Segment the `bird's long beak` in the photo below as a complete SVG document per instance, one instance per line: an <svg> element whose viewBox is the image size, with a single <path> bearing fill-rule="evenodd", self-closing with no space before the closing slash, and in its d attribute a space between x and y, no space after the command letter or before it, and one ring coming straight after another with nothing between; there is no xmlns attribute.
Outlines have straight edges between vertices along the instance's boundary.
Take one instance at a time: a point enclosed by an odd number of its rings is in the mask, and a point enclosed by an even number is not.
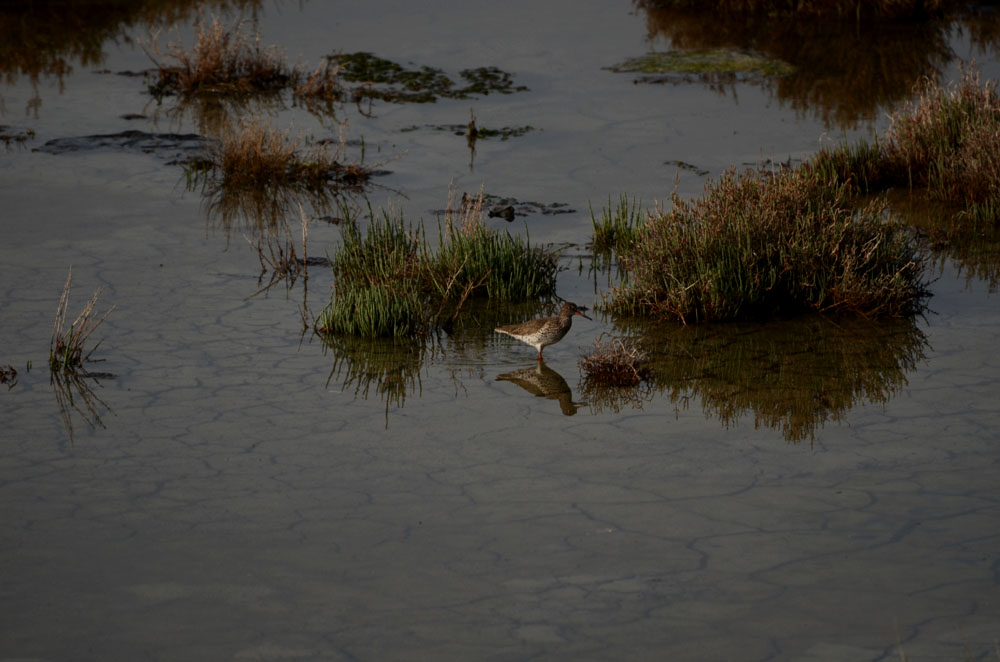
<svg viewBox="0 0 1000 662"><path fill-rule="evenodd" d="M590 317L585 314L582 309L576 309L575 314L585 318L586 319L593 321Z"/></svg>

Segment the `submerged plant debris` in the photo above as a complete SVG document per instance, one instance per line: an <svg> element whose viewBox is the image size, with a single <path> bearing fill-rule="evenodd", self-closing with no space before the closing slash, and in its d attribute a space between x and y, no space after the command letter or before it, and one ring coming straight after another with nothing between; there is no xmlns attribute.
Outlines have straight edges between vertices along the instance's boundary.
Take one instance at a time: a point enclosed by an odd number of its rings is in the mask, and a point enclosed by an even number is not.
<svg viewBox="0 0 1000 662"><path fill-rule="evenodd" d="M543 203L531 201L521 201L511 196L499 196L491 194L482 194L482 206L488 217L495 218L501 218L510 222L517 217L525 217L536 214L549 215L576 213L576 210L567 203ZM475 203L478 198L463 193L456 209L444 209L432 210L432 213L438 216L444 216L451 213L460 213L467 207Z"/></svg>
<svg viewBox="0 0 1000 662"><path fill-rule="evenodd" d="M672 160L664 162L667 165L672 165L681 170L689 172L699 176L706 176L710 174L709 170L702 168L690 163L680 160Z"/></svg>
<svg viewBox="0 0 1000 662"><path fill-rule="evenodd" d="M35 138L35 130L29 129L18 131L7 125L0 125L0 142L3 142L5 146L16 145L21 145L26 142Z"/></svg>
<svg viewBox="0 0 1000 662"><path fill-rule="evenodd" d="M534 126L526 125L518 127L501 127L497 129L475 125L473 136L476 140L499 138L502 142L514 137L521 137L532 131L536 130ZM424 128L436 131L444 131L451 132L457 135L469 137L470 133L469 124L446 124L434 125L428 124L423 126L413 125L402 128L400 132L411 132Z"/></svg>
<svg viewBox="0 0 1000 662"><path fill-rule="evenodd" d="M649 377L648 357L634 338L614 338L608 339L600 338L595 341L591 352L581 360L579 364L584 376L584 383L589 386L628 387L638 386L640 382Z"/></svg>
<svg viewBox="0 0 1000 662"><path fill-rule="evenodd" d="M18 371L11 365L0 365L0 384L7 384L9 389L13 388L17 383L17 379Z"/></svg>
<svg viewBox="0 0 1000 662"><path fill-rule="evenodd" d="M32 151L53 154L62 154L71 152L97 150L120 151L132 151L155 155L161 158L184 163L204 157L208 150L211 141L197 134L152 133L136 130L128 130L117 133L58 138L49 140Z"/></svg>
<svg viewBox="0 0 1000 662"><path fill-rule="evenodd" d="M700 50L672 50L667 52L651 53L636 57L630 58L619 64L606 68L617 73L635 73L649 75L638 79L639 82L657 82L663 75L695 74L741 76L785 76L794 73L795 68L786 62L744 51L722 48Z"/></svg>
<svg viewBox="0 0 1000 662"><path fill-rule="evenodd" d="M359 84L351 94L356 99L370 98L399 103L425 103L434 102L440 98L465 99L478 95L487 95L491 93L509 94L528 90L525 86L515 85L511 74L493 66L461 70L459 74L465 85L458 84L441 70L424 65L407 67L369 52L356 52L328 56L330 61L338 66L338 74L341 79Z"/></svg>

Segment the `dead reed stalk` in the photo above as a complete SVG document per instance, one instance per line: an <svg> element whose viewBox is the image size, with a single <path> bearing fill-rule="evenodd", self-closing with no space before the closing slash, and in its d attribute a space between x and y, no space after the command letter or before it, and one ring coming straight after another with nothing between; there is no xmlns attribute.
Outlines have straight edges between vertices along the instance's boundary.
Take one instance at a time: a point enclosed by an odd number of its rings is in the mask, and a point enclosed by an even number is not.
<svg viewBox="0 0 1000 662"><path fill-rule="evenodd" d="M594 343L591 353L580 360L580 366L584 374L584 381L587 386L612 386L633 387L638 385L649 376L649 370L646 365L647 355L634 340L626 338L614 338L610 340L599 338Z"/></svg>
<svg viewBox="0 0 1000 662"><path fill-rule="evenodd" d="M82 367L83 362L87 361L100 342L84 354L85 344L96 329L103 323L114 307L110 308L98 319L93 312L103 288L98 289L84 308L67 329L65 323L72 281L72 268L70 268L68 277L64 286L57 309L50 346L50 369L54 372L74 372Z"/></svg>
<svg viewBox="0 0 1000 662"><path fill-rule="evenodd" d="M195 45L189 50L174 42L168 44L165 52L157 45L157 35L153 36L147 52L157 67L158 78L149 88L156 97L171 94L186 96L197 94L244 94L254 92L278 92L299 79L301 73L288 67L280 50L276 46L262 47L260 33L247 34L241 22L232 27L223 25L218 18L213 16L210 21L205 17L198 26ZM174 60L177 64L167 64L168 59Z"/></svg>

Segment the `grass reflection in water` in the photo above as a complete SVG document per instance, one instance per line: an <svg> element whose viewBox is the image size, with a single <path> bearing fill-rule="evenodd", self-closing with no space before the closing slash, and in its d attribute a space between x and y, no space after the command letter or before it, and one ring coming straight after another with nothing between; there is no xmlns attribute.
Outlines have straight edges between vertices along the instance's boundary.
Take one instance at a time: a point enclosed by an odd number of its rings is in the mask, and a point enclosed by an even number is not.
<svg viewBox="0 0 1000 662"><path fill-rule="evenodd" d="M907 376L928 353L927 339L913 318L875 321L816 316L763 323L737 323L694 326L623 326L624 334L638 342L647 354L648 390L625 389L618 401L609 389L594 389L587 397L606 407L638 406L664 395L679 409L686 409L696 398L708 415L718 418L726 428L737 424L743 418L752 415L756 427L780 429L786 441L814 440L816 431L828 421L839 421L851 408L868 403L884 405L907 384Z"/></svg>

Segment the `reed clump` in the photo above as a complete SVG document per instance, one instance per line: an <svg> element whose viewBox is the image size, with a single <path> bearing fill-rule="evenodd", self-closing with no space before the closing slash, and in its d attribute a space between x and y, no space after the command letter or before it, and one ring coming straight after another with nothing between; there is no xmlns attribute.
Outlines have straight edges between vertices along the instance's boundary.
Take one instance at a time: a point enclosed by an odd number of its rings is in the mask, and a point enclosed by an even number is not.
<svg viewBox="0 0 1000 662"><path fill-rule="evenodd" d="M359 163L341 163L338 159L338 151L330 151L326 145L317 145L302 150L302 137L291 139L288 130L280 131L273 128L262 118L252 117L235 128L224 131L219 141L209 148L207 158L190 161L187 168L188 180L194 182L217 175L216 185L226 190L249 190L289 188L308 191L319 191L330 187L341 188L358 188L365 185L372 173L371 169Z"/></svg>
<svg viewBox="0 0 1000 662"><path fill-rule="evenodd" d="M589 388L598 386L607 387L635 387L650 376L646 354L634 339L626 338L615 338L608 340L601 338L595 341L591 352L580 361L580 367L583 373L584 387Z"/></svg>
<svg viewBox="0 0 1000 662"><path fill-rule="evenodd" d="M450 215L446 217L443 229L439 228L439 244L437 254L428 261L435 290L442 300L461 303L470 296L485 297L493 300L508 301L523 299L536 299L554 292L556 265L554 253L530 247L530 237L523 238L488 228L483 219L483 198L482 193L464 206L458 219Z"/></svg>
<svg viewBox="0 0 1000 662"><path fill-rule="evenodd" d="M320 314L315 327L320 334L343 334L376 337L411 337L425 334L456 315L468 297L484 297L504 301L545 297L555 291L556 255L549 250L530 246L529 240L488 229L482 218L481 203L461 220L447 218L435 250L431 250L422 221L414 227L399 217L386 213L373 217L365 232L352 222L344 230L342 243L331 256L334 280L332 299Z"/></svg>
<svg viewBox="0 0 1000 662"><path fill-rule="evenodd" d="M331 257L334 278L332 299L319 316L316 329L322 334L341 334L374 337L392 336L401 337L413 336L424 330L429 320L421 275L422 239L407 227L402 218L385 213L380 217L374 217L366 232L362 232L354 222L344 228L341 244Z"/></svg>
<svg viewBox="0 0 1000 662"><path fill-rule="evenodd" d="M599 217L590 207L591 220L594 232L592 246L594 253L607 258L614 254L620 255L628 253L632 245L637 239L642 221L644 217L640 201L636 199L629 199L627 195L622 194L614 206L609 196L607 207L602 207Z"/></svg>
<svg viewBox="0 0 1000 662"><path fill-rule="evenodd" d="M338 75L340 68L335 62L324 61L310 72L287 64L284 53L276 46L263 46L260 32L247 32L242 21L232 25L224 25L217 16L204 17L196 28L195 42L189 50L174 41L161 49L155 37L146 52L156 66L155 79L149 85L149 92L157 98L174 95L187 99L198 97L245 97L252 94L277 95L290 89L293 97L315 110L331 111L330 103L342 100L345 95Z"/></svg>
<svg viewBox="0 0 1000 662"><path fill-rule="evenodd" d="M604 307L615 314L678 319L683 322L765 317L810 311L848 311L867 316L900 315L915 312L926 293L914 241L904 227L886 218L884 203L876 201L855 209L844 185L832 185L811 171L800 169L772 174L751 170L738 174L732 169L717 182L709 182L702 197L690 202L673 195L673 210L653 217L643 226L630 254L619 259L631 279L605 300Z"/></svg>
<svg viewBox="0 0 1000 662"><path fill-rule="evenodd" d="M103 323L114 307L109 308L100 318L94 312L103 288L97 290L88 303L70 325L66 328L66 317L72 281L72 269L70 269L57 309L50 346L49 365L52 373L74 373L78 371L100 344L99 342L92 348L86 349L85 345L95 330Z"/></svg>
<svg viewBox="0 0 1000 662"><path fill-rule="evenodd" d="M223 25L216 16L209 20L203 20L197 29L194 46L188 51L175 42L167 45L165 54L153 41L150 55L157 67L157 79L150 86L151 93L158 97L170 94L185 96L200 94L243 94L259 92L277 92L291 85L301 77L300 72L287 66L284 56L276 46L262 47L259 34L247 33L241 23L233 27ZM168 57L174 60L175 64L167 64Z"/></svg>

